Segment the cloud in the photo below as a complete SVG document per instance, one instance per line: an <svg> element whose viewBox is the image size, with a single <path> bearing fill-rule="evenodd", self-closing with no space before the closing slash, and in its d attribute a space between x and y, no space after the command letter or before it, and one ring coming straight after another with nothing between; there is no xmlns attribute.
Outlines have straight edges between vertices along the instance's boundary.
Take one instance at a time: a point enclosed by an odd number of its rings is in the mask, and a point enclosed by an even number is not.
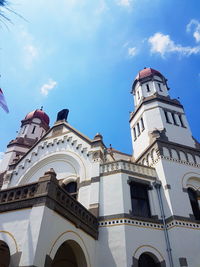
<svg viewBox="0 0 200 267"><path fill-rule="evenodd" d="M119 6L130 7L132 2L132 0L118 0L117 3Z"/></svg>
<svg viewBox="0 0 200 267"><path fill-rule="evenodd" d="M187 24L186 28L187 32L191 32L191 31L193 27L193 37L195 38L196 42L200 42L200 22L197 20L193 19Z"/></svg>
<svg viewBox="0 0 200 267"><path fill-rule="evenodd" d="M96 9L95 11L96 15L99 15L103 13L108 10L108 7L104 0L101 0L99 3L99 5Z"/></svg>
<svg viewBox="0 0 200 267"><path fill-rule="evenodd" d="M50 90L54 89L57 84L57 82L52 80L53 79L49 79L47 83L43 84L40 89L41 94L45 96L47 96Z"/></svg>
<svg viewBox="0 0 200 267"><path fill-rule="evenodd" d="M27 66L31 66L33 62L38 56L38 51L37 47L33 46L35 45L29 44L24 46L24 50L25 54L24 53L25 59L25 63L26 61Z"/></svg>
<svg viewBox="0 0 200 267"><path fill-rule="evenodd" d="M31 35L29 31L22 26L20 26L20 30L18 36L18 41L23 50L21 51L23 52L22 56L23 62L26 68L29 69L30 69L35 61L36 60L39 58L39 48L36 44L36 42L32 34Z"/></svg>
<svg viewBox="0 0 200 267"><path fill-rule="evenodd" d="M131 57L135 56L137 52L136 47L129 47L128 50L128 55Z"/></svg>
<svg viewBox="0 0 200 267"><path fill-rule="evenodd" d="M179 44L174 43L173 39L172 41L169 35L165 35L162 33L158 32L156 33L148 39L148 41L151 47L151 52L160 54L164 58L166 54L173 53L177 53L184 56L189 56L193 54L200 54L200 46L196 46L192 47L188 46L183 46Z"/></svg>

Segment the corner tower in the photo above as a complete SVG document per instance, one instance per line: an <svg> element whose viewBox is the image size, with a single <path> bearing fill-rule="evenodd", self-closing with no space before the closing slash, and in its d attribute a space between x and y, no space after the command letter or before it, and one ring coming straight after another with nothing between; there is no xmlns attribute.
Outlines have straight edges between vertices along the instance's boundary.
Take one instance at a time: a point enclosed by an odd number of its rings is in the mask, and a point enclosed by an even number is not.
<svg viewBox="0 0 200 267"><path fill-rule="evenodd" d="M11 140L7 146L7 150L6 151L3 159L0 165L0 174L6 172L11 164L16 163L34 144L46 133L49 128L49 118L47 114L42 110L41 109L37 109L27 114L23 120L21 122L21 126L17 136L14 140Z"/></svg>
<svg viewBox="0 0 200 267"><path fill-rule="evenodd" d="M156 139L160 139L181 145L183 145L195 148L195 142L185 115L184 108L178 100L169 98L169 88L167 84L167 79L158 71L151 68L145 68L140 71L134 80L131 93L133 94L135 106L135 111L131 113L130 121L131 133L134 153L133 154L136 160L140 158Z"/></svg>

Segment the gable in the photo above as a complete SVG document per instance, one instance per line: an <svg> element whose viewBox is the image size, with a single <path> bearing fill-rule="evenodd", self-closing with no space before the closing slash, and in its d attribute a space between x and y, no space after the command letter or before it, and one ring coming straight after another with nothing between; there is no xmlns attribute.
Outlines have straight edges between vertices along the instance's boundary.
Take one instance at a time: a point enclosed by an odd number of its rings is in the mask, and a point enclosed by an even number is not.
<svg viewBox="0 0 200 267"><path fill-rule="evenodd" d="M20 184L24 184L37 181L43 174L51 168L53 168L57 174L57 179L65 179L68 177L73 177L76 179L80 178L83 181L90 177L91 164L93 163L93 152L97 150L102 150L104 146L100 139L92 140L82 134L68 124L63 122L61 123L57 123L27 152L15 166L12 176L11 182L8 187L15 186Z"/></svg>

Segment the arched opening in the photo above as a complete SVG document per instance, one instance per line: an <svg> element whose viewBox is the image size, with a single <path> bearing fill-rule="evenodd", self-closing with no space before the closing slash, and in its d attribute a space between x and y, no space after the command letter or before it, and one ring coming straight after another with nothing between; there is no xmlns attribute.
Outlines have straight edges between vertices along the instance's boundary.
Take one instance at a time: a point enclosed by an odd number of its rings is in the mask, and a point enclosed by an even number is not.
<svg viewBox="0 0 200 267"><path fill-rule="evenodd" d="M59 248L56 254L52 263L52 267L87 267L87 265L84 253L80 246L79 247L78 243L72 240L67 240L69 241L64 242Z"/></svg>
<svg viewBox="0 0 200 267"><path fill-rule="evenodd" d="M71 182L67 184L63 184L63 188L73 197L76 199L77 199L77 183L73 181L74 182Z"/></svg>
<svg viewBox="0 0 200 267"><path fill-rule="evenodd" d="M198 202L197 194L196 191L191 188L188 188L188 193L190 201L194 216L196 220L200 220L200 210Z"/></svg>
<svg viewBox="0 0 200 267"><path fill-rule="evenodd" d="M0 240L0 267L9 267L10 261L10 251L8 246L4 241Z"/></svg>
<svg viewBox="0 0 200 267"><path fill-rule="evenodd" d="M144 253L140 255L138 262L138 267L160 267L160 265L161 264L157 263L156 262L152 256L147 253Z"/></svg>

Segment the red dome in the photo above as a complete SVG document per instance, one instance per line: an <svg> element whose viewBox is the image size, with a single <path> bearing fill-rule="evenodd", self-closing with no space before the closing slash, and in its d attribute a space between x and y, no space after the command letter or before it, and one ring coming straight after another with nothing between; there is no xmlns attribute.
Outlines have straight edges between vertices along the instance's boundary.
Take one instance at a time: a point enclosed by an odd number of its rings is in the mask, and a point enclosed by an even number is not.
<svg viewBox="0 0 200 267"><path fill-rule="evenodd" d="M49 125L49 123L50 121L48 116L43 110L37 109L27 114L24 120L30 120L34 118L38 118L43 122L48 125Z"/></svg>
<svg viewBox="0 0 200 267"><path fill-rule="evenodd" d="M136 80L138 80L154 75L163 76L160 72L154 69L150 68L144 68L144 69L140 71L136 77Z"/></svg>
<svg viewBox="0 0 200 267"><path fill-rule="evenodd" d="M160 77L166 81L165 77L158 71L154 69L150 68L144 68L143 70L139 71L139 72L134 81L132 86L132 90L131 93L133 93L136 85L138 81L141 81L143 79L154 76L155 75L159 76Z"/></svg>

